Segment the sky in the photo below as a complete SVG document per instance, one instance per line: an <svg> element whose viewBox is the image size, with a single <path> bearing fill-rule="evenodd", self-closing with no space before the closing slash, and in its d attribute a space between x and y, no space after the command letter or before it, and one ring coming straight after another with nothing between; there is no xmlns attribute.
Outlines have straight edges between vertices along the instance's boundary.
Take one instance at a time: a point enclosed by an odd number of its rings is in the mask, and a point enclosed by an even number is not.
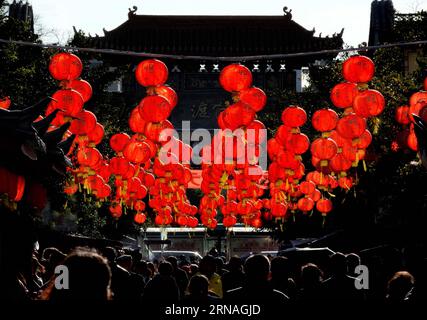
<svg viewBox="0 0 427 320"><path fill-rule="evenodd" d="M309 30L316 29L316 36L320 33L324 36L339 32L344 28L344 40L348 45L355 46L368 40L371 0L74 0L70 1L60 0L28 0L32 5L36 20L36 28L41 31L42 39L48 43L56 42L65 43L73 33L73 25L87 33L103 35L103 29L112 30L127 20L128 7L138 6L137 14L162 15L283 15L283 7L286 6L292 10L293 20ZM393 0L395 8L398 12L405 13L414 12L422 9L427 10L427 0Z"/></svg>

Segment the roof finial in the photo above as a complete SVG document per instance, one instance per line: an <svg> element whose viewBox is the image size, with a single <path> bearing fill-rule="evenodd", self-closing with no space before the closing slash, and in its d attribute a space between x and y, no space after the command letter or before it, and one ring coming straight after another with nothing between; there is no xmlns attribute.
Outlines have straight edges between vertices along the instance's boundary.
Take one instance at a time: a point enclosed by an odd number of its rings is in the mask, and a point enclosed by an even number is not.
<svg viewBox="0 0 427 320"><path fill-rule="evenodd" d="M284 13L284 15L287 19L292 20L292 9L288 9L288 8L286 5L283 9Z"/></svg>
<svg viewBox="0 0 427 320"><path fill-rule="evenodd" d="M136 15L136 12L138 8L136 7L138 6L133 6L131 10L131 8L127 9L129 10L128 14L128 18L130 19Z"/></svg>

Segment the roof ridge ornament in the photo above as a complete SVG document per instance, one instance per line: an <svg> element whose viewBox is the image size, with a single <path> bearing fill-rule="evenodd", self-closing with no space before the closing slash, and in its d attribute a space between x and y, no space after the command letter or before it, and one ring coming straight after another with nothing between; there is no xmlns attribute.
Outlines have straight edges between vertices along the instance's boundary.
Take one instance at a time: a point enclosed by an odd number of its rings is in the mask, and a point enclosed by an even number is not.
<svg viewBox="0 0 427 320"><path fill-rule="evenodd" d="M285 18L289 19L287 20L292 20L292 9L288 9L288 8L286 5L283 9L284 14Z"/></svg>
<svg viewBox="0 0 427 320"><path fill-rule="evenodd" d="M134 17L135 15L136 17L136 11L138 10L137 6L133 6L131 10L131 8L128 8L129 12L128 13L128 18L130 19Z"/></svg>

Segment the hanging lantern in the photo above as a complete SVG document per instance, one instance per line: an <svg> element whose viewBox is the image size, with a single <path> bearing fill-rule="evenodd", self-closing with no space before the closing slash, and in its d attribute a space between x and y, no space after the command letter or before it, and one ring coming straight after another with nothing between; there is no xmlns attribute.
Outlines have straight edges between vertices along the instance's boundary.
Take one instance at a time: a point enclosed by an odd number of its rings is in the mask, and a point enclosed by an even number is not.
<svg viewBox="0 0 427 320"><path fill-rule="evenodd" d="M311 148L311 152L313 156L322 160L328 160L333 158L337 153L337 149L338 149L337 145L335 141L329 138L318 138L312 143Z"/></svg>
<svg viewBox="0 0 427 320"><path fill-rule="evenodd" d="M355 83L367 83L373 78L375 70L375 66L372 60L365 56L353 56L346 60L343 65L342 70L345 80Z"/></svg>
<svg viewBox="0 0 427 320"><path fill-rule="evenodd" d="M128 123L131 130L136 133L144 133L145 127L147 123L140 115L138 107L132 110Z"/></svg>
<svg viewBox="0 0 427 320"><path fill-rule="evenodd" d="M134 219L135 223L139 224L141 225L142 223L143 225L146 220L146 215L142 213L137 213L136 215L135 213Z"/></svg>
<svg viewBox="0 0 427 320"><path fill-rule="evenodd" d="M0 108L3 109L7 109L5 110L9 109L10 105L11 105L11 101L9 97L2 97L4 98L0 98Z"/></svg>
<svg viewBox="0 0 427 320"><path fill-rule="evenodd" d="M370 90L370 89L361 92L355 97L353 105L353 109L356 114L362 117L366 118L379 115L384 110L385 104L385 100L383 96L379 91L375 90Z"/></svg>
<svg viewBox="0 0 427 320"><path fill-rule="evenodd" d="M117 219L121 217L122 215L122 208L120 204L116 202L115 202L110 205L109 210L113 218Z"/></svg>
<svg viewBox="0 0 427 320"><path fill-rule="evenodd" d="M52 99L49 105L51 107L52 111L58 109L62 110L66 116L75 116L82 111L84 102L81 94L74 90L70 89L66 89L62 90L59 90L53 94Z"/></svg>
<svg viewBox="0 0 427 320"><path fill-rule="evenodd" d="M154 90L155 94L163 97L169 102L170 106L172 109L177 105L178 101L178 97L175 91L169 86L165 85L161 85L154 88Z"/></svg>
<svg viewBox="0 0 427 320"><path fill-rule="evenodd" d="M316 111L313 115L312 120L312 124L314 128L318 131L323 132L327 132L332 130L336 127L338 120L338 116L336 112L331 109L324 109Z"/></svg>
<svg viewBox="0 0 427 320"><path fill-rule="evenodd" d="M87 135L87 134L95 129L97 122L96 116L91 112L86 110L82 111L76 115L76 119L72 121L69 130L72 133L80 136Z"/></svg>
<svg viewBox="0 0 427 320"><path fill-rule="evenodd" d="M141 102L138 107L140 115L145 121L150 122L162 122L168 118L172 110L171 106L166 98L159 96L146 96Z"/></svg>
<svg viewBox="0 0 427 320"><path fill-rule="evenodd" d="M60 81L67 80L67 81L77 79L80 75L83 69L83 66L81 61L75 54L65 53L60 53L53 56L50 62L49 67L49 72L53 78Z"/></svg>
<svg viewBox="0 0 427 320"><path fill-rule="evenodd" d="M327 199L320 199L316 204L316 209L323 215L321 216L326 216L332 209L333 206L331 200Z"/></svg>
<svg viewBox="0 0 427 320"><path fill-rule="evenodd" d="M167 81L168 75L168 71L167 67L163 62L156 59L147 59L149 60L142 61L137 67L135 71L136 81L141 85L145 87L151 87L163 85Z"/></svg>
<svg viewBox="0 0 427 320"><path fill-rule="evenodd" d="M225 123L229 125L228 128L234 130L241 126L246 126L253 122L255 118L255 112L249 105L242 102L237 102L227 108L224 112L223 119Z"/></svg>
<svg viewBox="0 0 427 320"><path fill-rule="evenodd" d="M93 168L94 167L102 160L102 156L100 152L95 148L80 148L77 154L77 160L80 165Z"/></svg>
<svg viewBox="0 0 427 320"><path fill-rule="evenodd" d="M307 115L305 111L305 110L297 106L291 106L286 108L285 109L282 114L281 119L283 123L285 126L295 128L293 127L298 127L303 126L307 119Z"/></svg>
<svg viewBox="0 0 427 320"><path fill-rule="evenodd" d="M290 135L285 144L286 149L291 151L297 155L300 155L304 153L308 150L310 146L310 142L308 137L304 134L300 133L296 133Z"/></svg>
<svg viewBox="0 0 427 320"><path fill-rule="evenodd" d="M90 100L91 96L92 98L92 93L93 93L91 85L87 81L83 80L79 80L75 79L76 80L72 80L68 83L67 83L66 87L74 90L80 93L82 96L84 103L85 103Z"/></svg>
<svg viewBox="0 0 427 320"><path fill-rule="evenodd" d="M410 123L411 121L411 120L409 116L409 107L407 106L401 106L397 108L395 112L395 119L399 124L406 125Z"/></svg>
<svg viewBox="0 0 427 320"><path fill-rule="evenodd" d="M366 130L366 121L361 117L355 114L350 114L345 116L338 121L337 127L337 131L343 138L350 139L354 139L358 137Z"/></svg>
<svg viewBox="0 0 427 320"><path fill-rule="evenodd" d="M306 212L311 211L314 207L314 203L313 199L305 197L300 199L297 204L298 205L298 209L304 212Z"/></svg>
<svg viewBox="0 0 427 320"><path fill-rule="evenodd" d="M148 144L144 142L134 141L132 141L125 146L123 153L124 157L129 160L129 161L137 164L146 162L150 157L150 148Z"/></svg>
<svg viewBox="0 0 427 320"><path fill-rule="evenodd" d="M249 124L246 128L246 133L245 138L248 144L260 145L261 144L265 142L267 138L267 132L265 126L261 121L255 120L253 122Z"/></svg>
<svg viewBox="0 0 427 320"><path fill-rule="evenodd" d="M248 88L252 85L252 74L250 70L246 67L240 64L232 64L225 67L221 72L219 78L220 85L224 88L223 89L229 92L236 92L241 91Z"/></svg>
<svg viewBox="0 0 427 320"><path fill-rule="evenodd" d="M427 102L419 101L421 102L414 103L416 104L411 104L409 108L409 114L408 112L409 117L412 122L415 121L412 115L413 114L418 115L419 117L420 112L427 104Z"/></svg>
<svg viewBox="0 0 427 320"><path fill-rule="evenodd" d="M345 108L352 107L354 99L358 93L359 92L356 84L354 83L341 83L339 84L338 84L332 89L330 97L331 100L334 105L335 106L339 108Z"/></svg>
<svg viewBox="0 0 427 320"><path fill-rule="evenodd" d="M304 195L308 195L312 194L315 190L316 189L316 185L311 181L305 181L300 184L300 190Z"/></svg>
<svg viewBox="0 0 427 320"><path fill-rule="evenodd" d="M407 145L410 149L414 151L418 151L418 141L414 131L413 132L412 129L407 138Z"/></svg>
<svg viewBox="0 0 427 320"><path fill-rule="evenodd" d="M168 130L166 129L174 129L173 125L168 120L162 121L164 122L158 123L150 122L146 124L144 133L147 138L155 142L159 142L164 139L161 137L162 132L167 132Z"/></svg>
<svg viewBox="0 0 427 320"><path fill-rule="evenodd" d="M94 145L98 145L102 140L104 136L105 132L104 130L104 126L99 123L96 123L95 128L87 133L88 141L90 143Z"/></svg>
<svg viewBox="0 0 427 320"><path fill-rule="evenodd" d="M369 130L366 129L358 139L359 140L357 144L357 148L362 149L366 149L371 144L372 140L372 135Z"/></svg>
<svg viewBox="0 0 427 320"><path fill-rule="evenodd" d="M267 97L263 90L260 89L256 87L252 87L244 90L240 92L239 93L238 97L240 101L247 104L256 112L258 112L262 110L265 106L267 101Z"/></svg>
<svg viewBox="0 0 427 320"><path fill-rule="evenodd" d="M110 139L110 145L113 150L117 153L122 152L127 144L130 142L130 137L128 134L124 133L120 133L113 135Z"/></svg>
<svg viewBox="0 0 427 320"><path fill-rule="evenodd" d="M346 158L343 153L338 153L331 159L329 163L331 170L337 173L343 172L349 170L352 166L352 161Z"/></svg>
<svg viewBox="0 0 427 320"><path fill-rule="evenodd" d="M422 103L427 104L427 91L421 91L414 93L410 98L410 106L412 106L418 103Z"/></svg>

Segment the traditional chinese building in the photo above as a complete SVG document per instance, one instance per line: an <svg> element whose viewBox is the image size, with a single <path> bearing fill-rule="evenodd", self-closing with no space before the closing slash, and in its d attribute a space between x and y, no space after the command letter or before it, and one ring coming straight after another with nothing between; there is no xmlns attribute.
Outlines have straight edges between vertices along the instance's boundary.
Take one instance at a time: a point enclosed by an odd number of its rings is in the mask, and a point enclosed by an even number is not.
<svg viewBox="0 0 427 320"><path fill-rule="evenodd" d="M415 13L397 13L391 0L374 0L371 5L371 16L369 40L369 45L372 46L388 43L422 40L427 40L427 12L423 11ZM418 59L422 58L425 53L422 46L403 47L404 61L402 68L405 73L409 74L419 69Z"/></svg>
<svg viewBox="0 0 427 320"><path fill-rule="evenodd" d="M34 32L34 21L33 10L31 4L28 3L28 1L24 3L23 1L16 2L16 0L15 0L9 5L9 9L8 16L17 20L20 20L28 23L31 31Z"/></svg>
<svg viewBox="0 0 427 320"><path fill-rule="evenodd" d="M229 63L202 58L204 57L227 57L298 53L342 48L343 42L342 37L343 31L327 37L315 36L315 30L308 30L293 20L291 11L285 6L283 15L277 16L168 16L136 15L137 8L129 9L128 20L113 30L104 32L103 36L90 37L89 42L92 47L99 48L172 55L201 56L195 59L162 59L168 65L170 72L169 83L177 90L180 102L171 115L171 120L178 129L181 125L181 120L191 120L192 130L198 127L209 128L216 128L216 116L224 108L224 101L231 97L219 87L218 78L219 70ZM254 72L254 84L266 90L287 88L303 91L304 69L317 60L332 59L337 55L324 55L303 56L286 59L261 59L253 61L241 61ZM128 95L143 96L144 90L135 81L133 76L123 79L118 88ZM135 64L143 58L134 59Z"/></svg>

